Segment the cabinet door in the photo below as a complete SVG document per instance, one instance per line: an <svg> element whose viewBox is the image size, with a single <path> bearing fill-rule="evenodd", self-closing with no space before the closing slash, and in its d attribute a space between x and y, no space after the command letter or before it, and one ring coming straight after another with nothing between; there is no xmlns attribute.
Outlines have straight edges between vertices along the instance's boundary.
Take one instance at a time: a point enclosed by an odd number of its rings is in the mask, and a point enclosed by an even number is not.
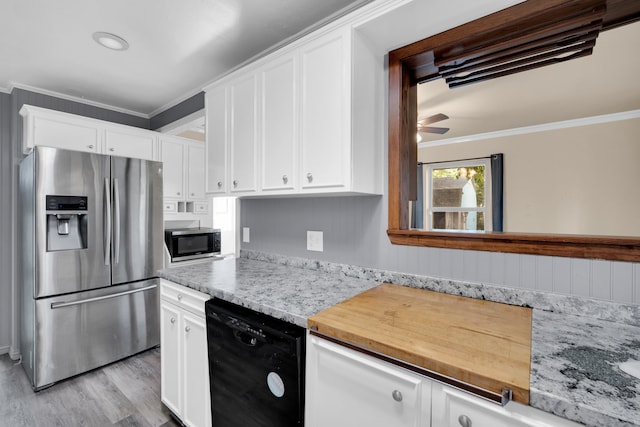
<svg viewBox="0 0 640 427"><path fill-rule="evenodd" d="M432 386L432 425L447 427L534 427L546 426L567 427L580 425L573 422L519 403L511 402L504 407L497 404L442 384L434 382Z"/></svg>
<svg viewBox="0 0 640 427"><path fill-rule="evenodd" d="M190 142L187 146L187 198L191 200L196 199L205 199L205 149L203 144L201 145L197 143L191 144Z"/></svg>
<svg viewBox="0 0 640 427"><path fill-rule="evenodd" d="M62 121L52 120L45 118L36 117L33 121L32 138L33 143L29 148L33 148L33 144L78 151L97 153L100 135L98 128L88 123L85 125L78 121L78 123L66 123Z"/></svg>
<svg viewBox="0 0 640 427"><path fill-rule="evenodd" d="M295 188L297 179L295 166L297 162L296 155L298 105L297 104L297 65L296 56L288 55L267 65L260 71L261 87L261 164L262 174L261 185L263 190L289 190Z"/></svg>
<svg viewBox="0 0 640 427"><path fill-rule="evenodd" d="M173 412L179 416L182 412L181 402L182 400L182 379L181 375L182 355L180 349L181 334L180 325L180 312L178 308L172 304L161 299L160 309L161 308L161 401Z"/></svg>
<svg viewBox="0 0 640 427"><path fill-rule="evenodd" d="M206 128L206 163L205 167L206 177L206 192L214 194L223 194L227 192L227 148L228 144L227 95L226 87L220 86L207 93L205 98L206 106L206 120L205 124Z"/></svg>
<svg viewBox="0 0 640 427"><path fill-rule="evenodd" d="M231 135L230 142L231 164L231 185L230 189L231 193L252 192L256 190L257 144L257 82L256 75L252 73L232 83L230 87L230 121Z"/></svg>
<svg viewBox="0 0 640 427"><path fill-rule="evenodd" d="M184 199L184 144L180 141L176 141L166 138L161 138L161 159L163 163L163 190L164 198L173 198Z"/></svg>
<svg viewBox="0 0 640 427"><path fill-rule="evenodd" d="M205 319L184 311L183 320L183 345L184 389L183 420L186 425L198 427L211 426L211 415L207 341Z"/></svg>
<svg viewBox="0 0 640 427"><path fill-rule="evenodd" d="M430 425L430 383L422 381L420 377L402 369L347 348L313 336L308 336L307 359L305 425L309 427L339 427L344 426L393 427L426 427Z"/></svg>
<svg viewBox="0 0 640 427"><path fill-rule="evenodd" d="M351 103L350 84L350 48L348 32L340 31L331 33L307 44L301 50L300 56L301 64L301 188L308 189L319 187L343 187L349 178L348 170L350 159L350 107Z"/></svg>
<svg viewBox="0 0 640 427"><path fill-rule="evenodd" d="M107 129L105 132L105 145L106 149L105 154L132 158L136 158L150 160L154 160L154 146L156 141L156 137L151 131L147 132L142 131L138 132L134 130L130 132L122 130L115 130Z"/></svg>

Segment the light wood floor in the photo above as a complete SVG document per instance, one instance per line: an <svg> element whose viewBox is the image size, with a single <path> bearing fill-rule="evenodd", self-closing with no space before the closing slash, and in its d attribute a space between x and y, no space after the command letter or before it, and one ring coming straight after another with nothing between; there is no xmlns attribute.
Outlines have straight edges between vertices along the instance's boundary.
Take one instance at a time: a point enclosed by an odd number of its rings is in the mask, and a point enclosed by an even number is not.
<svg viewBox="0 0 640 427"><path fill-rule="evenodd" d="M117 426L138 427L158 426L167 427L180 426L171 417L169 411L160 402L160 349L154 349L59 383L35 394L30 386L22 367L5 355L0 356L0 427L96 426Z"/></svg>

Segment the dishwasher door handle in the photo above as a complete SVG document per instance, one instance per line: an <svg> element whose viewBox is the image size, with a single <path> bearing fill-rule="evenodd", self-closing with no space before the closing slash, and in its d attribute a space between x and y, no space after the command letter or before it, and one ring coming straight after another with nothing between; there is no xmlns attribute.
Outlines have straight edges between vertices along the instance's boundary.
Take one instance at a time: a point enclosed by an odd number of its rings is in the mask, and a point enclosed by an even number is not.
<svg viewBox="0 0 640 427"><path fill-rule="evenodd" d="M233 333L236 340L245 345L250 347L254 347L258 344L258 340L255 336L251 336L251 335L234 329Z"/></svg>

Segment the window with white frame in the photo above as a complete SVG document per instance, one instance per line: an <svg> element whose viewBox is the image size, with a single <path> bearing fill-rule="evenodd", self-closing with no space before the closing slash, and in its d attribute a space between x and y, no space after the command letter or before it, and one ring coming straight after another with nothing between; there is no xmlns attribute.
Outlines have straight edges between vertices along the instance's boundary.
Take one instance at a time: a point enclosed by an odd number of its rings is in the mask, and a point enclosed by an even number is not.
<svg viewBox="0 0 640 427"><path fill-rule="evenodd" d="M479 232L493 231L492 169L491 164L491 157L448 162L444 163L426 163L422 165L424 184L424 228L433 231L445 230L450 231Z"/></svg>

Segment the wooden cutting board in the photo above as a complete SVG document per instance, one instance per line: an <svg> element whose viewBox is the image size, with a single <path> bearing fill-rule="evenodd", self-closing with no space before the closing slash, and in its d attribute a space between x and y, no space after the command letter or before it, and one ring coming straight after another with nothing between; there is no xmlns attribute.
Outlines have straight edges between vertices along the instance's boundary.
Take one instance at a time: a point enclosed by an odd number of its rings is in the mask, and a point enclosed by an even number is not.
<svg viewBox="0 0 640 427"><path fill-rule="evenodd" d="M514 401L529 404L529 390L531 341L531 309L391 284L382 284L325 310L308 319L308 327L322 334L367 350L394 358L500 395L503 387L511 388Z"/></svg>

